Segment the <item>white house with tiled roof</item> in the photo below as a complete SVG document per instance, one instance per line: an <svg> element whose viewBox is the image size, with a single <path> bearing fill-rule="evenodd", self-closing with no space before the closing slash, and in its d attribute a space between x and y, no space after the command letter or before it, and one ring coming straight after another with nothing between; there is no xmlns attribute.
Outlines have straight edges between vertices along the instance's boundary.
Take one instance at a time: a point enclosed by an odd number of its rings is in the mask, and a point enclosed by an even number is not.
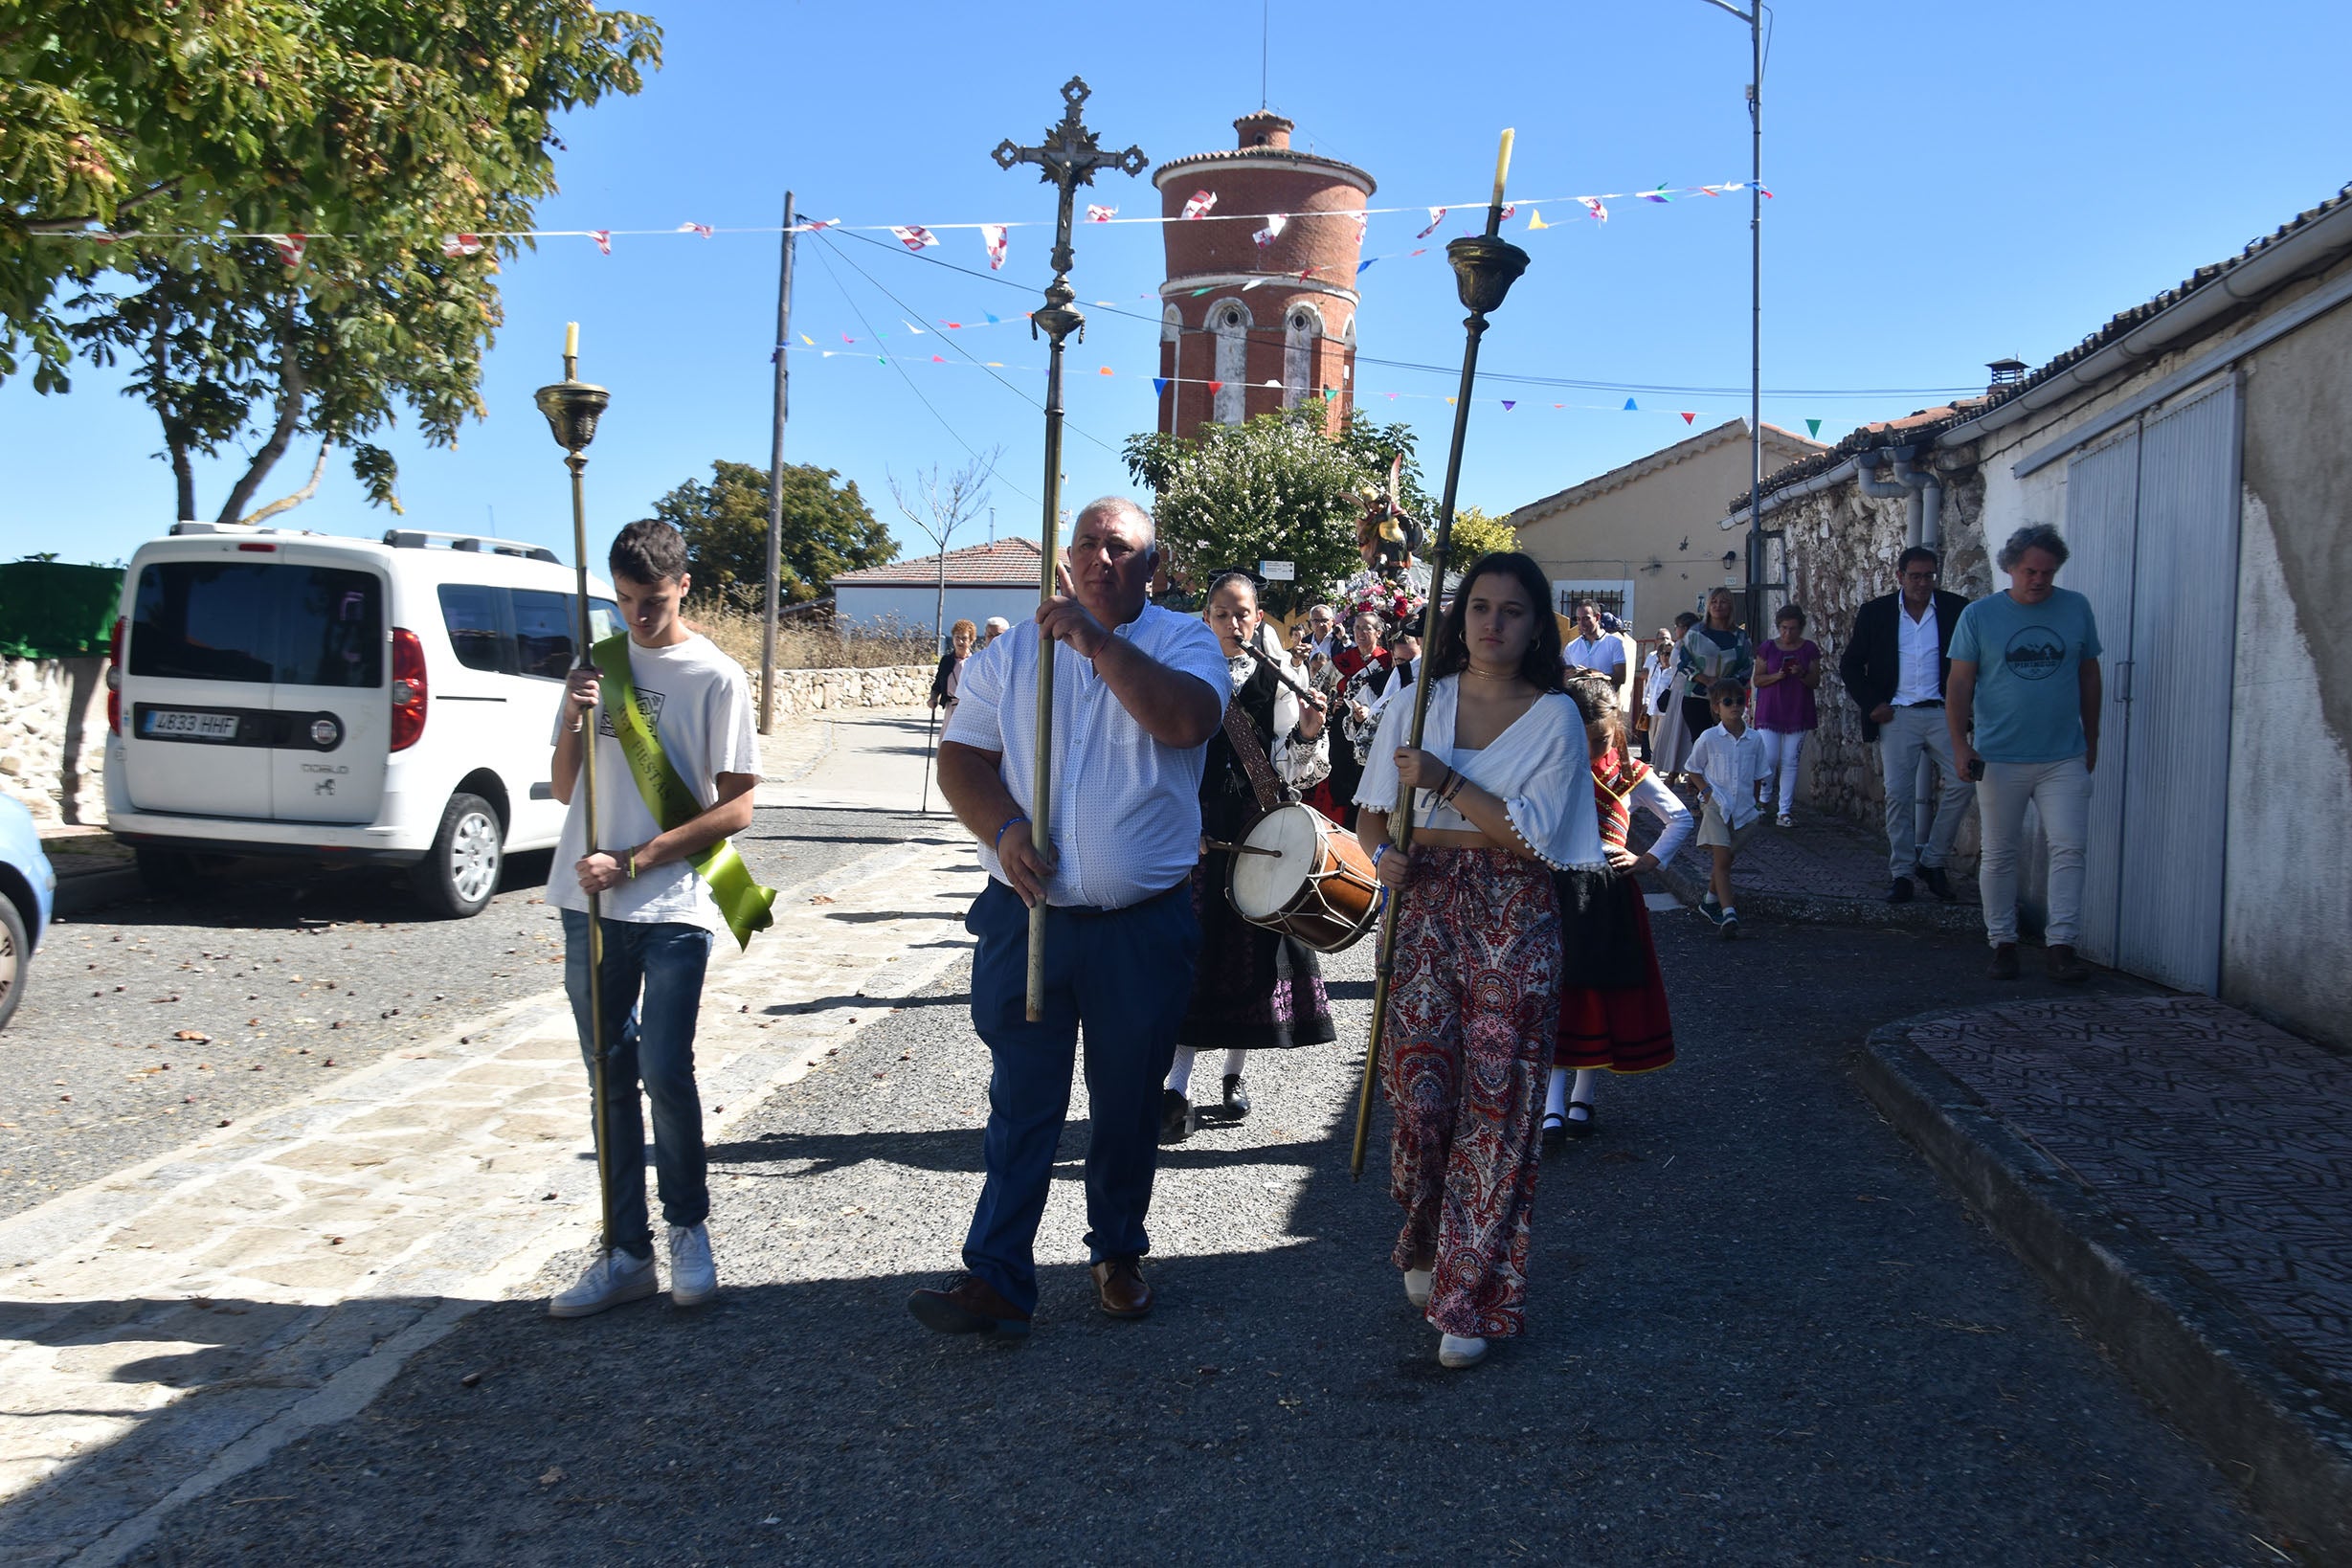
<svg viewBox="0 0 2352 1568"><path fill-rule="evenodd" d="M1036 540L1013 537L950 550L945 555L945 610L941 635L958 619L970 618L977 627L994 616L1012 621L1034 615L1039 601L1042 549ZM847 631L932 630L939 611L942 555L931 554L841 573L830 579L838 624Z"/></svg>

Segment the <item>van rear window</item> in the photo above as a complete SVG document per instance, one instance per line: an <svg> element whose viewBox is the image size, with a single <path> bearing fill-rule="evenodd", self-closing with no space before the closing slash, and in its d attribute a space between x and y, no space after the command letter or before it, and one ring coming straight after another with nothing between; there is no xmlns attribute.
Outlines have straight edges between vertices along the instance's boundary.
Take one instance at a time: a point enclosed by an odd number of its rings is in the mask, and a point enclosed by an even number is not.
<svg viewBox="0 0 2352 1568"><path fill-rule="evenodd" d="M210 560L151 563L140 574L128 661L129 672L136 677L368 688L381 685L384 638L381 580L367 571L273 563Z"/></svg>

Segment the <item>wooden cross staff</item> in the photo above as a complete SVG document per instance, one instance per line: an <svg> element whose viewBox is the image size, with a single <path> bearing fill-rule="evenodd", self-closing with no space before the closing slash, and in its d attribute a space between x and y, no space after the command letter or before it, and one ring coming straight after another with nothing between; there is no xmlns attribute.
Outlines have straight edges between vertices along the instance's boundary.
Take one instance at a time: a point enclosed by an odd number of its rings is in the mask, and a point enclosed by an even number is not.
<svg viewBox="0 0 2352 1568"><path fill-rule="evenodd" d="M1073 261L1071 242L1074 193L1079 185L1091 185L1097 168L1109 168L1132 176L1141 172L1148 161L1138 146L1114 153L1100 149L1097 135L1084 126L1080 111L1090 91L1081 78L1074 77L1061 89L1066 106L1060 123L1048 127L1041 146L1021 146L1007 138L993 150L994 161L1008 171L1021 163L1041 166L1042 182L1056 186L1058 193L1057 235L1051 260L1056 276L1044 291L1046 306L1031 315L1033 334L1042 329L1049 340L1045 422L1040 605L1051 601L1057 591L1063 403L1063 357L1065 338L1075 331L1083 339L1084 316L1071 306L1076 293L1066 278ZM1055 648L1042 644L1038 655L1037 738L1030 829L1032 842L1051 855L1052 719ZM1030 910L1026 1015L1030 1021L1042 1020L1047 905L1042 898Z"/></svg>

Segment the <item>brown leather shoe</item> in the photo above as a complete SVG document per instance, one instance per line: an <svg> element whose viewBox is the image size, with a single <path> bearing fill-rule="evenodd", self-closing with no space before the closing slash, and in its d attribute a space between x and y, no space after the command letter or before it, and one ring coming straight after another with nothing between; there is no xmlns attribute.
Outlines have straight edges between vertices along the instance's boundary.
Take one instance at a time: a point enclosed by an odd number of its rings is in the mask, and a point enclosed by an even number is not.
<svg viewBox="0 0 2352 1568"><path fill-rule="evenodd" d="M974 1273L966 1272L952 1276L944 1288L918 1289L907 1298L908 1311L925 1326L940 1333L1023 1335L1030 1333L1032 1314L1012 1305L989 1283Z"/></svg>
<svg viewBox="0 0 2352 1568"><path fill-rule="evenodd" d="M2047 947L2046 952L2047 971L2050 978L2062 983L2081 983L2089 977L2089 969L2078 958L2072 945L2057 944Z"/></svg>
<svg viewBox="0 0 2352 1568"><path fill-rule="evenodd" d="M1990 977L1997 979L2017 979L2020 972L2016 944L2012 943L2002 943L1995 946L1989 970Z"/></svg>
<svg viewBox="0 0 2352 1568"><path fill-rule="evenodd" d="M1107 1259L1092 1266L1091 1274L1097 1288L1099 1305L1106 1314L1118 1319L1139 1319L1150 1314L1154 1305L1154 1294L1142 1276L1139 1258L1124 1257Z"/></svg>

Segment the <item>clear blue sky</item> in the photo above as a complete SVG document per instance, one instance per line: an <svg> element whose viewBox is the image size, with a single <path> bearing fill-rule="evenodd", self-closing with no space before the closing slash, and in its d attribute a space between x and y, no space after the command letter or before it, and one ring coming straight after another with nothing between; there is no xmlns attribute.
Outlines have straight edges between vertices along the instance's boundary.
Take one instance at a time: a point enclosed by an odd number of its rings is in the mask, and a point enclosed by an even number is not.
<svg viewBox="0 0 2352 1568"><path fill-rule="evenodd" d="M1767 388L1969 388L2004 353L2036 363L2352 179L2352 103L2340 70L2352 27L2337 3L2170 4L1783 0L1765 82ZM1027 14L945 4L865 6L652 0L669 62L641 95L573 118L543 228L774 225L788 184L810 214L864 224L1049 218L1049 190L988 161L1001 136L1036 141L1073 71L1092 83L1091 124L1158 161L1232 144L1231 119L1259 105L1259 5L1064 10L1070 41L1046 48ZM1518 128L1513 193L1567 194L1745 178L1745 31L1701 0L1464 11L1497 27L1480 40L1456 35L1443 11L1381 0L1340 10L1272 0L1268 97L1307 144L1373 171L1378 206L1458 201L1485 191L1500 127ZM410 526L497 531L570 549L563 470L530 393L558 375L563 322L582 322L584 372L615 392L589 471L594 545L716 458L766 462L776 243L772 235L617 237L609 258L586 239L547 240L504 270L507 321L486 368L487 418L446 452L393 432ZM1744 198L1616 205L1605 229L1548 206L1549 232L1514 235L1534 258L1486 339L1489 370L1740 391L1641 397L1642 414L1585 408L1622 395L1488 386L1471 428L1462 499L1504 510L1651 449L1746 407L1748 274ZM1042 421L1030 405L972 369L795 357L788 456L840 470L894 523L884 477L1004 445L997 529L1036 533ZM107 373L84 370L65 397L0 387L1 554L54 549L68 560L115 561L170 523L172 487L152 418ZM1143 319L1095 309L1072 366L1067 471L1072 500L1126 486L1118 441L1153 422L1157 228L1081 227L1077 290ZM850 240L802 240L794 324L823 344L914 324L1029 309L1046 277L1042 231L1015 230L1007 288ZM1449 276L1437 253L1367 271L1359 336L1365 356L1454 367L1463 341ZM1818 416L1826 438L1938 399L1766 394L1765 418L1794 428ZM337 464L317 499L286 519L323 531L371 534L388 525ZM1451 391L1451 374L1362 367L1364 407ZM1434 486L1450 414L1433 395L1386 405L1416 424ZM1011 367L1042 366L1043 353L1010 324L970 340ZM1108 175L1097 197L1137 216L1154 211L1149 179ZM1366 254L1409 248L1415 220L1375 218ZM980 240L965 230L930 255L980 267ZM202 515L218 507L233 468L200 468ZM263 494L299 484L313 453L297 448ZM1042 374L1005 372L1033 396Z"/></svg>

